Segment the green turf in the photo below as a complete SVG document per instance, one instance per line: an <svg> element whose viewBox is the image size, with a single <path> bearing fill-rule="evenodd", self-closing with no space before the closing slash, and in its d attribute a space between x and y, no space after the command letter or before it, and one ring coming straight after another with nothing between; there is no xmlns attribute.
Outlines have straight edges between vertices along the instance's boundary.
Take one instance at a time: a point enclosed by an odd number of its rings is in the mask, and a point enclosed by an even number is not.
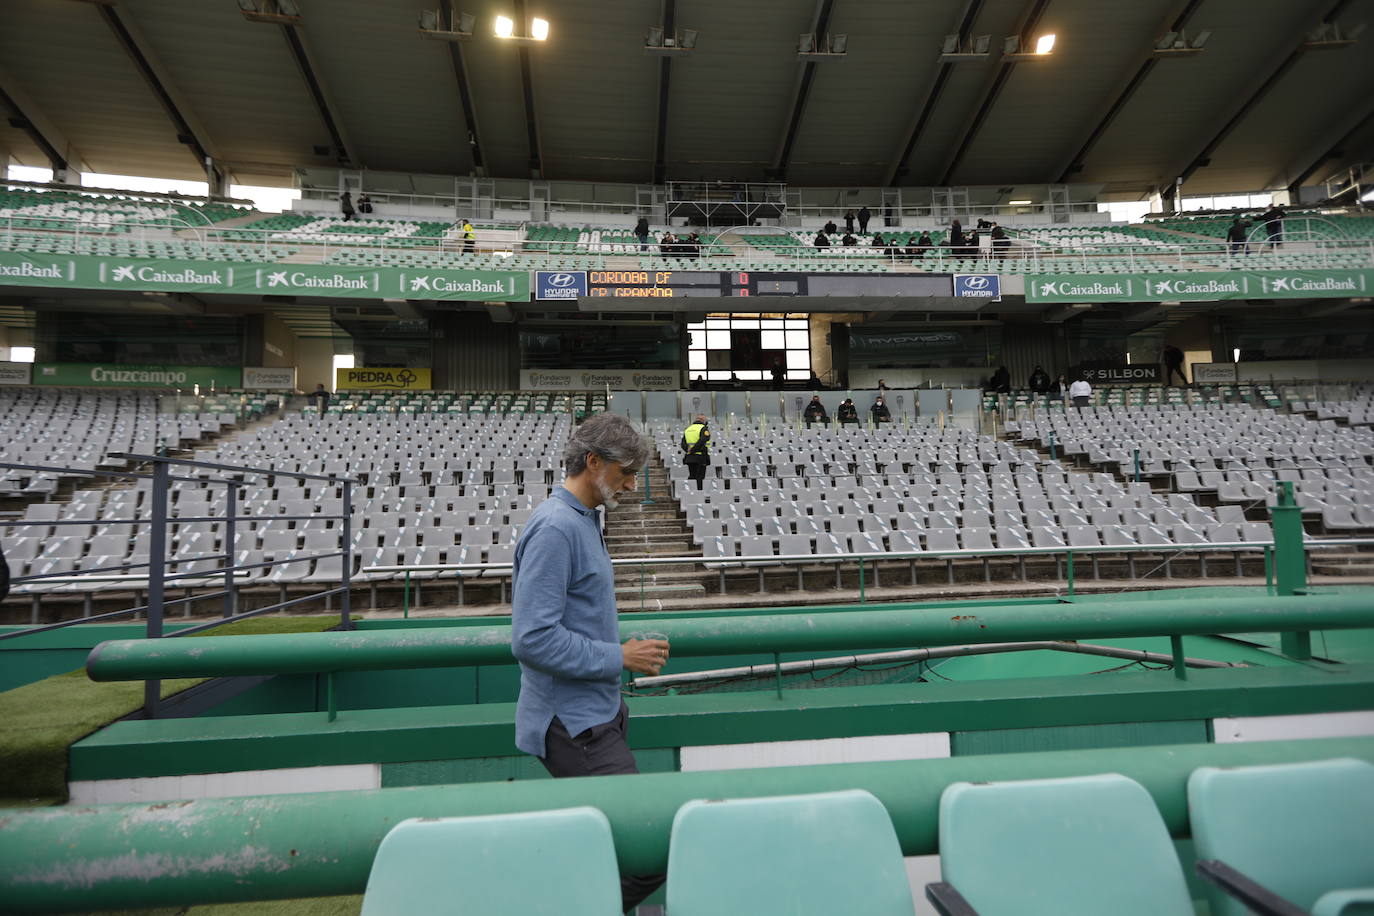
<svg viewBox="0 0 1374 916"><path fill-rule="evenodd" d="M92 682L83 669L62 674L0 693L0 796L28 805L67 800L67 752L71 744L140 708L143 703L143 682ZM338 616L301 617L248 619L187 638L275 633L320 632L338 624ZM163 680L160 695L165 698L200 683L205 679Z"/></svg>
<svg viewBox="0 0 1374 916"><path fill-rule="evenodd" d="M90 912L77 916L357 916L361 909L362 895L344 896L181 907Z"/></svg>

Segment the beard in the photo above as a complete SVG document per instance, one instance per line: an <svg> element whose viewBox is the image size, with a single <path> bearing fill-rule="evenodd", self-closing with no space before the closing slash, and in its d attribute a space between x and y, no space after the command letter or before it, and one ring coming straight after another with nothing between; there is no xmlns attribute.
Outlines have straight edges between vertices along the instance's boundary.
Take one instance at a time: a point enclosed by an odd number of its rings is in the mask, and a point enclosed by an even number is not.
<svg viewBox="0 0 1374 916"><path fill-rule="evenodd" d="M596 480L596 486L597 490L602 500L602 504L608 512L618 507L619 501L615 492L609 485L602 480Z"/></svg>

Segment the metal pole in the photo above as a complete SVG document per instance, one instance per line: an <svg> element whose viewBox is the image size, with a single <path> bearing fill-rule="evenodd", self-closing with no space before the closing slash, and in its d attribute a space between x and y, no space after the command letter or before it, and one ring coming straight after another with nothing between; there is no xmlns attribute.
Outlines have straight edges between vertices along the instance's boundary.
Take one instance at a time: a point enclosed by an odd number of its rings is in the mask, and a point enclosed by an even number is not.
<svg viewBox="0 0 1374 916"><path fill-rule="evenodd" d="M1307 561L1303 543L1301 511L1294 497L1294 485L1292 481L1278 481L1276 504L1271 509L1271 522L1274 544L1274 579L1278 596L1291 596L1305 593L1307 587L1306 572ZM1311 659L1311 635L1309 631L1283 633L1280 645L1284 654L1294 659Z"/></svg>
<svg viewBox="0 0 1374 916"><path fill-rule="evenodd" d="M224 538L224 552L226 556L223 608L222 615L225 619L234 615L236 608L235 576L236 572L236 552L235 548L237 513L237 485L231 483L227 487L226 531Z"/></svg>
<svg viewBox="0 0 1374 916"><path fill-rule="evenodd" d="M146 638L150 640L161 638L163 634L164 584L167 538L169 486L169 465L161 461L154 461L153 470L152 502L150 520L149 567ZM145 680L144 703L144 713L147 718L156 718L160 699L160 679Z"/></svg>
<svg viewBox="0 0 1374 916"><path fill-rule="evenodd" d="M353 627L351 619L351 580L353 560L352 533L352 480L344 480L343 489L342 546L343 556L341 583L341 628L347 630Z"/></svg>
<svg viewBox="0 0 1374 916"><path fill-rule="evenodd" d="M1184 651L1182 636L1176 635L1170 636L1171 644L1171 649L1173 657L1173 667L1176 678L1180 680L1187 680L1187 670L1186 657Z"/></svg>
<svg viewBox="0 0 1374 916"><path fill-rule="evenodd" d="M1138 447L1133 450L1134 468L1134 481L1139 483L1141 470L1140 459L1140 451Z"/></svg>
<svg viewBox="0 0 1374 916"><path fill-rule="evenodd" d="M1066 565L1067 593L1069 597L1074 597L1075 580L1073 552L1070 550L1066 552Z"/></svg>
<svg viewBox="0 0 1374 916"><path fill-rule="evenodd" d="M1054 431L1049 432L1049 439L1048 443L1050 456L1051 461L1057 460L1056 455L1056 443Z"/></svg>

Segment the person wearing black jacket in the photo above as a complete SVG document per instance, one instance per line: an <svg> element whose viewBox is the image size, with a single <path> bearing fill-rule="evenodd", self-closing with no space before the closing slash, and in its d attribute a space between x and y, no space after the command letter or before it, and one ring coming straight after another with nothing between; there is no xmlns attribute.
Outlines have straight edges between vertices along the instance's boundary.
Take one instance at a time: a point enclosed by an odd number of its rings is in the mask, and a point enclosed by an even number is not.
<svg viewBox="0 0 1374 916"><path fill-rule="evenodd" d="M1282 205L1275 205L1258 218L1264 224L1268 243L1272 249L1283 243L1283 221L1285 214Z"/></svg>
<svg viewBox="0 0 1374 916"><path fill-rule="evenodd" d="M857 240L853 235L848 232L846 232L841 241L841 244L846 247L852 247L857 245Z"/></svg>
<svg viewBox="0 0 1374 916"><path fill-rule="evenodd" d="M849 423L859 424L859 419L856 406L853 402L852 398L846 398L839 407L837 411L837 419L841 426L843 426Z"/></svg>
<svg viewBox="0 0 1374 916"><path fill-rule="evenodd" d="M1042 367L1037 364L1028 380L1028 386L1033 393L1038 394L1047 394L1051 383L1051 379Z"/></svg>
<svg viewBox="0 0 1374 916"><path fill-rule="evenodd" d="M1228 230L1226 237L1230 254L1246 253L1247 224L1240 218L1236 218Z"/></svg>
<svg viewBox="0 0 1374 916"><path fill-rule="evenodd" d="M706 415L698 414L692 423L684 431L680 444L683 455L683 463L688 469L688 479L697 481L697 489L702 490L706 469L711 463L710 450L712 439Z"/></svg>
<svg viewBox="0 0 1374 916"><path fill-rule="evenodd" d="M650 227L646 217L641 216L635 226L634 233L639 243L641 251L647 251L649 246Z"/></svg>
<svg viewBox="0 0 1374 916"><path fill-rule="evenodd" d="M838 229L833 219L827 221L823 228L823 232L830 236L838 233Z"/></svg>
<svg viewBox="0 0 1374 916"><path fill-rule="evenodd" d="M804 410L803 414L803 418L808 428L814 423L828 424L830 419L823 404L822 404L818 395L814 395L809 403Z"/></svg>
<svg viewBox="0 0 1374 916"><path fill-rule="evenodd" d="M854 230L855 215L852 209L846 211L843 218L844 218L846 229L845 228L846 234L852 234Z"/></svg>
<svg viewBox="0 0 1374 916"><path fill-rule="evenodd" d="M872 420L875 425L892 421L890 412L883 399L880 395L871 407L870 412Z"/></svg>
<svg viewBox="0 0 1374 916"><path fill-rule="evenodd" d="M934 246L929 232L923 232L917 242L917 258L923 258Z"/></svg>
<svg viewBox="0 0 1374 916"><path fill-rule="evenodd" d="M1006 366L1001 366L992 376L990 382L990 386L992 390L998 393L1009 393L1011 388L1010 378L1010 374Z"/></svg>
<svg viewBox="0 0 1374 916"><path fill-rule="evenodd" d="M830 247L830 242L824 230L818 232L813 243L814 247L821 248Z"/></svg>
<svg viewBox="0 0 1374 916"><path fill-rule="evenodd" d="M4 600L8 593L10 588L10 575L8 566L4 556L2 547L0 547L0 601Z"/></svg>
<svg viewBox="0 0 1374 916"><path fill-rule="evenodd" d="M867 228L871 215L870 211L865 204L858 213L859 231L861 235L867 233Z"/></svg>

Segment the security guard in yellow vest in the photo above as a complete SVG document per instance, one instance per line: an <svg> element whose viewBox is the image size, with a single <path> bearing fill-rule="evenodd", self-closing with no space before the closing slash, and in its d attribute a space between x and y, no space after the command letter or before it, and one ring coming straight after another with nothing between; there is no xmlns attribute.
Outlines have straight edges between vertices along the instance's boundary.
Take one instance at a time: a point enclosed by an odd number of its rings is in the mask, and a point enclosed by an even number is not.
<svg viewBox="0 0 1374 916"><path fill-rule="evenodd" d="M706 469L710 462L711 433L707 426L707 417L698 413L693 423L684 430L680 446L684 454L683 461L688 469L689 479L697 481L697 490L702 490Z"/></svg>
<svg viewBox="0 0 1374 916"><path fill-rule="evenodd" d="M462 229L464 241L463 246L463 252L468 253L473 251L475 246L475 229L469 220L465 218L462 225Z"/></svg>

